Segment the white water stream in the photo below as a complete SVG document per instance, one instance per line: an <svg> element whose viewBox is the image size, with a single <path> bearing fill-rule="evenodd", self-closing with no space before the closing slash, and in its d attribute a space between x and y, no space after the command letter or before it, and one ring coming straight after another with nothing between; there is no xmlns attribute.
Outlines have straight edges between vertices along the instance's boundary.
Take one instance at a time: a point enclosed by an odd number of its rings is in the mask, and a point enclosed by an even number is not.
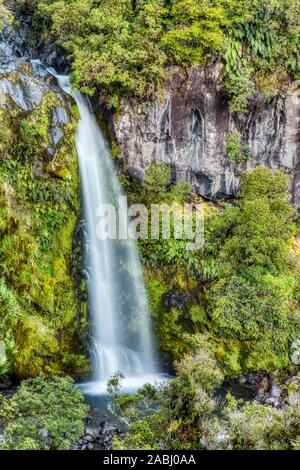
<svg viewBox="0 0 300 470"><path fill-rule="evenodd" d="M82 387L86 393L97 394L105 391L107 379L115 372L120 371L125 375L124 388L134 390L146 382L153 382L159 378L154 358L150 317L142 272L134 241L106 240L98 238L96 230L99 220L97 209L102 204L117 202L122 193L108 147L87 99L80 93L71 89L68 77L58 75L50 70L57 80L59 85L66 93L71 94L77 103L80 115L76 143L78 155L83 195L86 255L86 267L88 283L92 338L92 353L94 361L94 374L91 382Z"/></svg>

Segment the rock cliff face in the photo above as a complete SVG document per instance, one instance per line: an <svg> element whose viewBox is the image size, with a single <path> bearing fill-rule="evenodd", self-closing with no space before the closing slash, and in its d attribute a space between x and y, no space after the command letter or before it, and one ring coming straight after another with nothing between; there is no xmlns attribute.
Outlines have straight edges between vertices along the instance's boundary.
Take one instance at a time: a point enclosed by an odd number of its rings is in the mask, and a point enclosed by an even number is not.
<svg viewBox="0 0 300 470"><path fill-rule="evenodd" d="M26 8L16 11L15 6L15 2L6 1L7 7L11 12L17 24L7 24L1 33L1 37L13 53L15 57L26 57L29 59L38 59L47 66L53 67L58 71L69 72L70 65L66 58L66 54L64 50L51 41L46 41L40 36L35 33L32 28L32 17Z"/></svg>
<svg viewBox="0 0 300 470"><path fill-rule="evenodd" d="M27 55L24 48L21 47L22 39L24 33L23 29L17 32L12 26L7 26L0 35L0 106L4 107L8 105L8 98L21 112L28 113L41 105L44 96L49 93L54 93L60 104L53 109L51 128L49 128L49 141L51 145L48 149L49 155L54 155L56 147L64 136L63 130L63 126L69 123L70 119L69 115L71 107L71 103L56 85L55 79L45 70L45 66L41 66L39 61L31 60L31 54Z"/></svg>
<svg viewBox="0 0 300 470"><path fill-rule="evenodd" d="M241 118L230 114L227 99L219 85L221 70L216 64L209 68L195 68L185 73L178 69L170 69L168 82L163 99L141 103L134 100L123 102L123 112L121 116L115 116L112 122L114 134L123 154L124 161L130 174L141 181L145 168L152 163L167 163L171 165L174 179L182 178L191 183L199 194L210 199L234 195L238 191L241 171L260 165L265 165L273 169L282 168L291 176L292 183L291 192L294 206L300 208L300 82L292 83L285 96L276 96L266 103L259 94L251 101L248 115ZM230 163L227 153L226 135L237 132L242 135L242 142L252 156L243 163Z"/></svg>

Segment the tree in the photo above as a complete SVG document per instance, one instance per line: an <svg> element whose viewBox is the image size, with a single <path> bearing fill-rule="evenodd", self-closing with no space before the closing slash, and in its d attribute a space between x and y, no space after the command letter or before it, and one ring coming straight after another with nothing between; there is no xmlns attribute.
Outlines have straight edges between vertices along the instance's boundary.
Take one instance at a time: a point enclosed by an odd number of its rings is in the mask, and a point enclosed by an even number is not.
<svg viewBox="0 0 300 470"><path fill-rule="evenodd" d="M162 42L175 62L187 65L191 64L196 65L202 63L207 56L218 55L223 52L226 42L226 28L228 28L237 21L240 22L246 17L249 9L248 2L232 0L220 0L217 2L209 0L204 1L192 0L176 0L171 6L167 23L168 30L162 38Z"/></svg>
<svg viewBox="0 0 300 470"><path fill-rule="evenodd" d="M99 89L109 106L119 106L121 98L132 96L147 98L159 91L166 77L166 66L171 63L187 66L204 64L207 59L218 58L224 65L228 75L225 84L232 102L232 109L237 112L246 110L247 99L256 84L261 89L274 90L274 75L275 79L275 91L288 82L290 76L297 78L300 72L299 49L299 1L291 0L287 6L284 0L261 0L175 0L171 2L166 0L96 0L17 0L33 13L33 24L38 33L48 37L49 33L68 53L73 61L73 84L89 94ZM242 92L240 96L237 90L240 84Z"/></svg>
<svg viewBox="0 0 300 470"><path fill-rule="evenodd" d="M132 95L141 96L150 95L164 75L165 56L160 46L164 9L162 0L138 0L134 2L127 0L121 0L116 3L111 0L103 0L95 3L90 0L68 1L58 0L50 3L43 1L39 2L35 19L36 24L41 23L40 18L51 21L51 30L52 34L74 59L72 78L76 87L91 94L98 88L103 90L104 98L108 98L108 105L117 106L119 97Z"/></svg>
<svg viewBox="0 0 300 470"><path fill-rule="evenodd" d="M212 293L211 318L213 319L215 332L224 338L231 339L237 339L241 341L255 341L264 338L266 334L270 334L276 337L279 333L288 331L288 317L289 307L295 285L295 281L292 277L286 278L278 278L268 275L260 278L259 282L250 281L243 278L234 276L228 279L223 279L214 285Z"/></svg>

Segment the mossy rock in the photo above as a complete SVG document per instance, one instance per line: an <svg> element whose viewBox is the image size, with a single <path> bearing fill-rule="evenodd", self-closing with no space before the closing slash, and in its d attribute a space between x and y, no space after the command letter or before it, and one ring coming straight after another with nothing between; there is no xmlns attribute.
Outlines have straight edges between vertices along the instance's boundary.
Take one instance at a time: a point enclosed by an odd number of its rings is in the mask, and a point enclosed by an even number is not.
<svg viewBox="0 0 300 470"><path fill-rule="evenodd" d="M62 105L60 96L51 90L43 96L42 103L30 112L25 112L17 107L10 98L1 95L0 107L0 278L3 288L4 298L13 306L18 306L18 316L14 319L0 298L0 340L4 341L7 359L6 368L0 368L0 375L13 373L20 377L36 376L42 372L49 376L67 373L75 376L87 374L90 368L87 347L88 328L87 305L83 295L78 296L77 289L86 289L86 285L76 286L75 278L79 279L82 266L82 245L78 249L75 234L80 216L79 175L75 148L76 114L71 108L71 104L65 103L70 119L69 123L60 125L63 135L51 156L48 151L50 131L55 107Z"/></svg>

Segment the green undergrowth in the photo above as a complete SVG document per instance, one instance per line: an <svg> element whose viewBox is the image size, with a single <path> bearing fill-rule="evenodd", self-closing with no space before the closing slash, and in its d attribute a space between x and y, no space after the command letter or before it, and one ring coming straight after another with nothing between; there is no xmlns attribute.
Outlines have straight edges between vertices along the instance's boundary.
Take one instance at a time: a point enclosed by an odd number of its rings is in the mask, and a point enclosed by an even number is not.
<svg viewBox="0 0 300 470"><path fill-rule="evenodd" d="M226 375L236 375L245 371L266 370L279 370L293 368L291 360L291 344L300 336L299 321L299 271L298 252L293 251L291 241L297 230L295 213L288 201L288 178L281 172L273 173L267 168L259 167L252 172L245 172L242 176L242 190L234 204L224 203L215 204L206 202L191 193L187 184L180 181L172 185L168 165L156 166L152 164L146 172L144 184L140 186L124 176L124 184L131 201L143 203L149 207L154 203L179 203L196 202L202 205L205 219L204 228L205 243L203 248L192 251L186 251L186 241L174 239L174 232L170 240L158 239L138 240L157 337L162 350L174 359L180 359L184 353L189 353L199 347L199 338L204 334L214 351L215 357Z"/></svg>
<svg viewBox="0 0 300 470"><path fill-rule="evenodd" d="M141 449L154 450L192 450L299 450L300 413L299 400L299 384L294 382L294 390L288 391L288 405L278 408L261 404L255 400L246 402L241 399L237 400L229 393L221 400L218 392L224 379L223 373L215 359L211 349L205 341L201 341L198 351L183 356L175 365L176 375L173 379L155 386L148 384L139 389L136 395L125 396L121 394L122 388L122 377L116 373L108 383L108 391L111 395L110 409L128 426L128 431L123 438L114 437L113 441L115 450L137 450Z"/></svg>
<svg viewBox="0 0 300 470"><path fill-rule="evenodd" d="M9 399L0 394L0 414L5 427L0 449L5 450L68 450L72 444L82 436L84 429L84 420L88 407L84 402L84 398L80 390L74 386L73 380L69 377L54 377L50 380L47 380L41 375L35 378L22 381L15 394Z"/></svg>
<svg viewBox="0 0 300 470"><path fill-rule="evenodd" d="M15 4L32 16L32 25L38 35L46 40L50 38L64 48L73 62L72 80L77 87L92 94L98 89L110 107L119 108L122 98L135 97L145 99L161 92L167 76L166 67L172 65L181 66L184 74L191 67L213 64L217 61L222 64L223 72L222 85L230 100L231 112L245 113L248 108L249 99L258 88L267 98L285 90L291 80L299 78L300 68L299 52L300 36L300 8L298 0L207 0L203 2L198 0L120 0L116 3L112 0L18 0Z"/></svg>
<svg viewBox="0 0 300 470"><path fill-rule="evenodd" d="M86 308L78 303L76 296L75 273L81 268L74 254L74 235L80 212L78 167L74 148L75 116L70 123L62 125L64 136L56 147L54 155L50 156L47 149L51 146L49 138L53 109L61 104L59 99L53 92L45 94L40 105L28 113L22 112L7 98L0 108L1 129L0 134L0 297L0 341L5 344L6 357L0 369L0 374L13 373L22 377L38 375L41 371L50 376L64 373L81 374L89 370L83 338L87 333Z"/></svg>

